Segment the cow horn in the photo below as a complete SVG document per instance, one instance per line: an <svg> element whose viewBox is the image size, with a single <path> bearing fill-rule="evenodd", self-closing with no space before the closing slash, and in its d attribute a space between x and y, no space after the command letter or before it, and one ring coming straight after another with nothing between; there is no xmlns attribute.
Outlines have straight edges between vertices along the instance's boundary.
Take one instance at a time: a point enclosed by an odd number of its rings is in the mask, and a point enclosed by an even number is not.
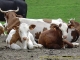
<svg viewBox="0 0 80 60"><path fill-rule="evenodd" d="M5 11L1 10L1 7L0 10L2 13L5 13L9 11Z"/></svg>
<svg viewBox="0 0 80 60"><path fill-rule="evenodd" d="M19 11L19 7L16 8L18 9L13 11L17 12Z"/></svg>

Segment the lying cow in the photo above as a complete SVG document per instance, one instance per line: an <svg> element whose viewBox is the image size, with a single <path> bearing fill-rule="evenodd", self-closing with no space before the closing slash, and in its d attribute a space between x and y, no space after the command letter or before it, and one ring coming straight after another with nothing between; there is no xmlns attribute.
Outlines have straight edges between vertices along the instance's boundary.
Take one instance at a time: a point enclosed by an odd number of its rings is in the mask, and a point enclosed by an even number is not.
<svg viewBox="0 0 80 60"><path fill-rule="evenodd" d="M67 40L70 42L76 42L79 38L79 34L77 30L75 29L77 28L73 28L73 26L69 24L68 25L68 35L66 39Z"/></svg>
<svg viewBox="0 0 80 60"><path fill-rule="evenodd" d="M0 36L6 35L4 29L4 25L3 27L2 23L0 23Z"/></svg>
<svg viewBox="0 0 80 60"><path fill-rule="evenodd" d="M29 27L29 25L25 23L21 23L19 26L19 27L14 26L16 27L12 27L15 29L12 29L9 33L8 38L7 36L6 43L7 43L9 48L16 49L20 49L24 48L22 49L28 49L26 48L33 49L35 47L42 47L42 45L41 44L37 44L34 39L33 35L31 34L29 30L31 30L35 28L35 25L30 25ZM18 41L20 41L23 45L23 47L21 48L18 44L15 43Z"/></svg>
<svg viewBox="0 0 80 60"><path fill-rule="evenodd" d="M78 31L78 32L80 36L80 23L79 23L74 20L70 20L68 24L70 25Z"/></svg>
<svg viewBox="0 0 80 60"><path fill-rule="evenodd" d="M51 30L47 30L41 33L39 38L38 43L41 44L46 48L53 49L58 49L66 47L65 46L66 43L67 45L67 47L71 48L77 46L79 46L79 43L71 43L66 40L65 41L62 37L62 32L60 28L59 29L60 25L59 26L55 24L51 24L50 29Z"/></svg>

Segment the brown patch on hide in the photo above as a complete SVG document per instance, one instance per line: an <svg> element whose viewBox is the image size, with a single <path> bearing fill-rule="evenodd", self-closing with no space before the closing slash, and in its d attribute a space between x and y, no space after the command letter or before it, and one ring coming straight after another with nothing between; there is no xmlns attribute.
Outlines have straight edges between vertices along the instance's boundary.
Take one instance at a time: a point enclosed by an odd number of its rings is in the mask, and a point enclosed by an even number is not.
<svg viewBox="0 0 80 60"><path fill-rule="evenodd" d="M52 19L43 19L44 22L51 23L52 21Z"/></svg>
<svg viewBox="0 0 80 60"><path fill-rule="evenodd" d="M35 28L36 26L33 24L29 26L30 31L31 30Z"/></svg>
<svg viewBox="0 0 80 60"><path fill-rule="evenodd" d="M38 39L39 39L39 37L41 33L42 32L39 32L35 33L35 38Z"/></svg>
<svg viewBox="0 0 80 60"><path fill-rule="evenodd" d="M11 39L10 42L10 46L12 43L16 43L18 41L23 42L21 40L18 32L19 32L17 28L15 34L13 34Z"/></svg>

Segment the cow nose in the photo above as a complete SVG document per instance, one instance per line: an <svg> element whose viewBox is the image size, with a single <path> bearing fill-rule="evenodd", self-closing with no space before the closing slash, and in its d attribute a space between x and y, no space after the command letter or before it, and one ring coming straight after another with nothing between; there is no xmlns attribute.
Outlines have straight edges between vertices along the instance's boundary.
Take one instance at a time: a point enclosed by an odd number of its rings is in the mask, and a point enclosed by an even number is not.
<svg viewBox="0 0 80 60"><path fill-rule="evenodd" d="M68 36L63 36L63 39L66 39L67 37Z"/></svg>
<svg viewBox="0 0 80 60"><path fill-rule="evenodd" d="M23 40L26 40L28 38L24 37L23 36Z"/></svg>

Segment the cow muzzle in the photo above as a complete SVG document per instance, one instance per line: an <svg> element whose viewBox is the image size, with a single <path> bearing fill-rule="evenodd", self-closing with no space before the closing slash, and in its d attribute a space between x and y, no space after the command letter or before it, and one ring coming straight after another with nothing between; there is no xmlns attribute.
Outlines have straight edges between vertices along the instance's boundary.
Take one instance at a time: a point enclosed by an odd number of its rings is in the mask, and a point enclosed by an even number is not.
<svg viewBox="0 0 80 60"><path fill-rule="evenodd" d="M29 40L27 37L23 37L23 40Z"/></svg>

